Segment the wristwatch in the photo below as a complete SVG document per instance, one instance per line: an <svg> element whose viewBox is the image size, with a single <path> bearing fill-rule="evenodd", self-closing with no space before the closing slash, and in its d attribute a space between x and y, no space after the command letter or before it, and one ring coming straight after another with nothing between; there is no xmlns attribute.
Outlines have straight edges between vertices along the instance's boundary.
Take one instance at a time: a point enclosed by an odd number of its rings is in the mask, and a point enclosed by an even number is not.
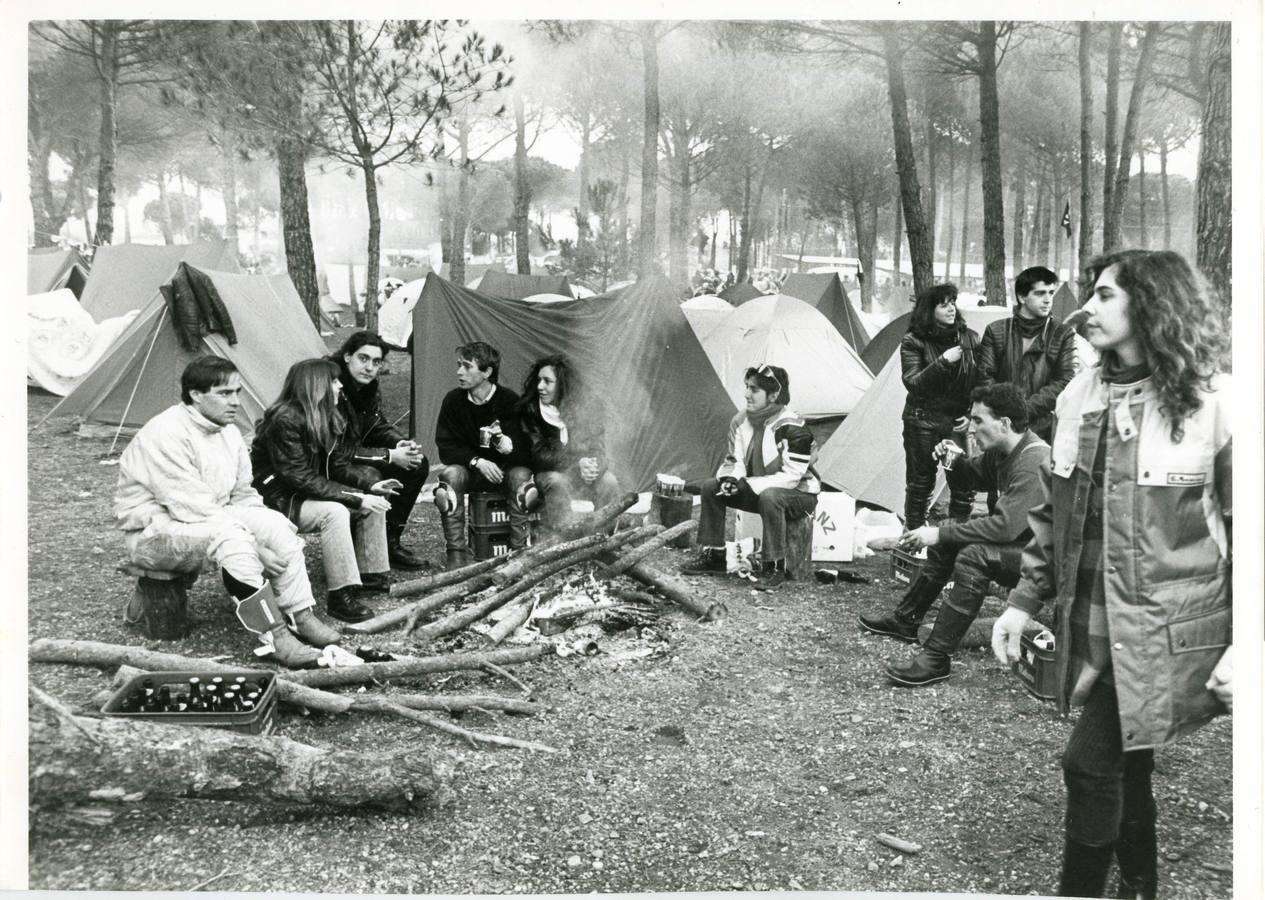
<svg viewBox="0 0 1265 900"><path fill-rule="evenodd" d="M476 456L471 459L470 464L470 468L477 468L478 464L481 460L481 458Z"/></svg>

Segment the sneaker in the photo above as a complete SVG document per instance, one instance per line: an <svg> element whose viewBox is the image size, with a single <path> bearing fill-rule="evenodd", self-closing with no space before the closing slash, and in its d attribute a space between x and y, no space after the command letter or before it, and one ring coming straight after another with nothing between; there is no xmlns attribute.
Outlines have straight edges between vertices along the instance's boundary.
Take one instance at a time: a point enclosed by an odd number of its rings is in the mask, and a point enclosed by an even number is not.
<svg viewBox="0 0 1265 900"><path fill-rule="evenodd" d="M870 616L862 615L858 616L858 622L864 630L870 633L893 638L909 643L917 643L919 623L907 621L894 614L886 614L881 616Z"/></svg>

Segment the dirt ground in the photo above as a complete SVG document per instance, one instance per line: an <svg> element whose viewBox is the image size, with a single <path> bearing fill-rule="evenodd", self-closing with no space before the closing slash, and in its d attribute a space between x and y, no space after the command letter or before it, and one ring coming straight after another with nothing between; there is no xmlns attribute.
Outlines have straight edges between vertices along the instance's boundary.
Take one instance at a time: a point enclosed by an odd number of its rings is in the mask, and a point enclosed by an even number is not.
<svg viewBox="0 0 1265 900"><path fill-rule="evenodd" d="M372 750L404 749L452 760L456 774L447 800L414 817L187 799L119 806L112 823L97 826L58 811L31 816L30 885L32 889L277 891L381 893L550 893L777 889L1045 894L1056 888L1064 797L1058 758L1070 727L981 649L960 652L950 680L918 691L895 688L882 675L883 661L911 653L909 647L859 632L856 614L889 609L900 593L882 554L849 566L870 584L793 584L774 594L756 594L734 579L696 579L698 592L723 599L731 615L722 625L706 625L674 612L662 627L670 650L656 657L620 661L609 656L554 658L515 668L546 710L533 718L469 712L462 726L542 742L561 751L476 750L431 730L381 718L279 715L277 733L306 743ZM121 611L132 585L114 569L123 551L109 508L117 467L108 463L109 440L80 438L64 419L29 432L29 636L92 639L251 663L250 644L226 612L214 578L200 578L191 596L196 629L181 642L148 642L122 624ZM1156 758L1162 897L1221 898L1231 896L1231 722L1225 717ZM31 681L75 706L109 684L97 670L31 664ZM516 686L487 674L458 674L385 689L518 694ZM420 505L405 537L435 561L443 556L436 512ZM394 372L384 377L389 410L407 409L408 359L392 353ZM905 856L875 842L880 832L922 845L920 853ZM55 397L28 394L31 426L52 408ZM654 561L669 571L685 559L684 551L662 550ZM389 633L366 641L381 649L409 650ZM308 562L319 592L321 567Z"/></svg>

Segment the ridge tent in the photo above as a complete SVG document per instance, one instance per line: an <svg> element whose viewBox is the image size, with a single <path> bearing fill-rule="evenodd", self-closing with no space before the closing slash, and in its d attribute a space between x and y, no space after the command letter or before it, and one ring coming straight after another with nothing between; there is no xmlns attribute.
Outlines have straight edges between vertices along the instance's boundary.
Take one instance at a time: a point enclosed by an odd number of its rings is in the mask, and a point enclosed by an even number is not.
<svg viewBox="0 0 1265 900"><path fill-rule="evenodd" d="M574 299L570 286L565 275L526 275L514 274L489 269L483 276L477 288L481 293L502 298L519 300L539 294L555 294Z"/></svg>
<svg viewBox="0 0 1265 900"><path fill-rule="evenodd" d="M891 357L896 355L902 338L908 330L912 312L907 312L891 320L873 337L861 353L861 358L873 373L880 371ZM1011 306L979 306L977 307L959 307L968 325L978 336L982 337L984 328L991 322L999 318L1003 318L1011 314Z"/></svg>
<svg viewBox="0 0 1265 900"><path fill-rule="evenodd" d="M804 301L780 294L755 299L736 309L712 328L702 340L703 348L735 405L743 403L745 369L768 363L786 368L790 379L791 408L806 418L826 418L848 415L872 383L873 377L853 347L847 343L821 312Z"/></svg>
<svg viewBox="0 0 1265 900"><path fill-rule="evenodd" d="M70 248L51 247L47 248L35 248L28 251L27 294L32 295L50 293L64 288L70 290L78 300L82 296L89 271L89 264L77 250Z"/></svg>
<svg viewBox="0 0 1265 900"><path fill-rule="evenodd" d="M413 323L412 310L420 298L425 278L408 282L394 291L379 307L378 332L380 336L395 347L405 348L412 333Z"/></svg>
<svg viewBox="0 0 1265 900"><path fill-rule="evenodd" d="M248 438L266 407L278 397L288 367L300 360L328 354L289 278L199 270L211 283L231 317L238 343L230 345L221 333L201 335L195 353L181 349L166 301L155 286L149 301L84 378L47 416L82 416L85 431L134 431L163 409L180 401L179 377L185 366L199 355L210 354L229 359L237 365L242 379L242 403L237 422Z"/></svg>
<svg viewBox="0 0 1265 900"><path fill-rule="evenodd" d="M1069 282L1063 282L1058 289L1053 299L1051 314L1061 322L1066 320L1069 316L1080 308L1081 304Z"/></svg>
<svg viewBox="0 0 1265 900"><path fill-rule="evenodd" d="M722 290L717 296L736 307L752 300L766 295L750 282L740 282Z"/></svg>
<svg viewBox="0 0 1265 900"><path fill-rule="evenodd" d="M849 299L837 274L796 274L788 275L780 290L781 294L793 297L810 304L824 314L843 338L849 342L856 351L861 352L869 340L869 333L859 316L857 310Z"/></svg>
<svg viewBox="0 0 1265 900"><path fill-rule="evenodd" d="M701 342L725 317L734 311L734 307L716 295L698 295L680 304L680 308Z"/></svg>
<svg viewBox="0 0 1265 900"><path fill-rule="evenodd" d="M521 298L524 302L537 303L549 303L566 302L578 299L574 297L551 293L542 293Z"/></svg>
<svg viewBox="0 0 1265 900"><path fill-rule="evenodd" d="M541 304L501 298L464 288L432 275L427 278L413 312L414 343L412 432L432 460L438 461L433 431L442 399L453 387L454 349L461 344L480 339L496 347L503 357L498 381L518 393L533 360L552 353L564 352L606 405L606 444L610 467L626 490L649 490L660 471L694 479L712 475L723 456L726 430L736 411L678 305L672 284L660 277L644 279L614 295L604 294L586 300Z"/></svg>
<svg viewBox="0 0 1265 900"><path fill-rule="evenodd" d="M140 309L150 302L159 287L170 279L180 262L187 262L199 269L210 269L227 273L240 273L235 249L227 241L220 240L181 245L148 245L134 244L106 245L98 248L81 300L82 305L98 322Z"/></svg>

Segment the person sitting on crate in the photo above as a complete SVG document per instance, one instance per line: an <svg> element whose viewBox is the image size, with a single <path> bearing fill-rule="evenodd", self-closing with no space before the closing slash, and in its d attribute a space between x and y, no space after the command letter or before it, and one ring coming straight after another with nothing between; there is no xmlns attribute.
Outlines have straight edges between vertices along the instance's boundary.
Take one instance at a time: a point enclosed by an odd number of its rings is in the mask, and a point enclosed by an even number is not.
<svg viewBox="0 0 1265 900"><path fill-rule="evenodd" d="M404 570L426 569L429 563L415 555L402 541L403 532L429 471L429 464L420 447L392 426L383 415L379 375L389 349L386 341L374 332L361 330L351 334L331 358L338 366L342 391L339 398L339 409L346 422L345 439L354 449L352 464L370 470L363 475L373 481L388 479L400 481L401 487L388 497L390 508L386 515L388 557L391 567Z"/></svg>
<svg viewBox="0 0 1265 900"><path fill-rule="evenodd" d="M326 610L329 615L344 622L360 622L372 617L373 611L356 597L358 593L385 592L389 589L386 516L390 509L389 498L402 487L400 480L382 478L376 469L351 465L355 447L347 441L347 423L338 409L342 386L337 365L329 359L309 359L294 364L287 373L279 399L265 411L251 448L254 484L268 506L285 514L302 533L317 532L320 538L327 593Z"/></svg>
<svg viewBox="0 0 1265 900"><path fill-rule="evenodd" d="M287 517L267 507L252 484L251 462L242 436L234 422L240 406L241 379L235 365L227 359L206 355L191 362L180 376L182 402L156 415L140 429L120 458L113 512L133 563L149 570L196 572L209 558L220 570L223 583L234 600L238 619L263 643L259 655L271 654L283 665L295 667L313 664L319 655L313 648L339 643L340 634L318 618L303 555L304 543Z"/></svg>
<svg viewBox="0 0 1265 900"><path fill-rule="evenodd" d="M437 469L438 482L433 499L440 514L446 548L446 564L449 569L466 564L469 555L464 502L465 494L476 492L501 492L508 498L511 550L519 549L527 545L529 513L514 500L520 489L530 478L529 457L518 424L519 395L497 383L501 356L498 350L478 340L456 348L458 387L444 396L437 419L435 437L441 464Z"/></svg>
<svg viewBox="0 0 1265 900"><path fill-rule="evenodd" d="M929 548L926 563L892 613L880 616L859 615L860 626L866 631L912 643L917 641L919 624L948 581L954 586L941 605L931 632L920 651L909 661L888 663L887 676L898 685L914 687L940 682L950 675L950 658L978 613L990 582L1009 588L1018 583L1023 547L1031 536L1027 512L1045 501L1042 474L1049 472L1051 447L1028 429L1028 409L1022 393L1008 382L975 388L971 395L970 428L982 453L972 458L958 458L958 444L948 437L931 450L945 471L951 489L996 490L998 498L988 516L917 528L901 537L902 549Z"/></svg>
<svg viewBox="0 0 1265 900"><path fill-rule="evenodd" d="M790 397L788 373L779 366L764 365L745 370L745 409L734 417L728 429L728 452L715 477L704 481L700 487L702 506L698 532L699 556L680 570L687 575L726 573L724 530L726 508L760 513L763 531L757 587L772 591L786 581L786 522L788 516L810 516L816 508L820 482L813 468L817 451L815 439L801 417L787 407Z"/></svg>
<svg viewBox="0 0 1265 900"><path fill-rule="evenodd" d="M524 485L514 499L520 508L533 509L538 501L544 501L544 525L551 530L562 528L570 521L572 498L591 500L596 509L617 498L621 492L618 482L606 466L605 443L605 409L598 399L583 391L571 363L563 355L551 355L538 360L533 364L525 381L519 409L520 423L530 456L533 480Z"/></svg>

